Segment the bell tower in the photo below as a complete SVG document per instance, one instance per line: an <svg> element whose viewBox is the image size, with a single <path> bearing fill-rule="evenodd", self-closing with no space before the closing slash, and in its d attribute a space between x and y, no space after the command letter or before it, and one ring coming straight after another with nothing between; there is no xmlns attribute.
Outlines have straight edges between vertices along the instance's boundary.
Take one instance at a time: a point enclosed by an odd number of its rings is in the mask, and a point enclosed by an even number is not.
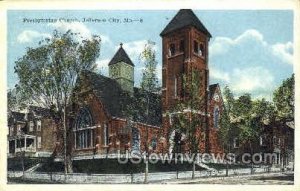
<svg viewBox="0 0 300 191"><path fill-rule="evenodd" d="M187 76L191 75L193 71L197 71L200 76L200 88L199 96L205 96L205 107L207 109L208 74L208 45L211 35L191 9L181 9L168 24L161 33L162 41L162 57L163 62L162 71L162 101L163 125L165 132L171 127L170 120L166 114L170 111L177 101L183 98L184 94L182 87L183 83L183 75ZM207 111L202 111L206 113Z"/></svg>

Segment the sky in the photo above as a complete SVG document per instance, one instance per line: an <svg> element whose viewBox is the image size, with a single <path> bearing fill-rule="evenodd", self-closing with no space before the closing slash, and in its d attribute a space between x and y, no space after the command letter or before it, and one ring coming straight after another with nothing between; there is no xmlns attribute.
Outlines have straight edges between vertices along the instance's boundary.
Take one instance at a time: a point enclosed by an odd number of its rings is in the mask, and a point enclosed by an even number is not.
<svg viewBox="0 0 300 191"><path fill-rule="evenodd" d="M245 10L241 11L235 10L193 10L198 17L212 35L209 45L209 84L219 83L222 89L227 84L236 96L249 92L253 98L265 98L270 100L274 89L280 85L283 80L291 76L293 72L293 11L287 10ZM50 10L36 11L8 10L8 61L7 68L8 88L13 88L18 81L17 76L14 72L15 61L24 55L27 47L37 47L39 41L46 37L50 37L55 29L63 33L69 30L78 32L85 38L89 39L93 35L100 35L102 40L100 54L96 62L98 71L104 75L108 75L108 64L119 47L119 43L123 43L123 47L135 65L135 86L139 86L143 66L138 58L148 40L154 42L158 64L157 69L157 75L161 82L161 75L162 58L161 51L162 47L160 33L175 15L178 10L152 10L144 11L140 10L122 11L105 10L99 11L92 10L78 11L54 11ZM93 22L96 18L98 22Z"/></svg>

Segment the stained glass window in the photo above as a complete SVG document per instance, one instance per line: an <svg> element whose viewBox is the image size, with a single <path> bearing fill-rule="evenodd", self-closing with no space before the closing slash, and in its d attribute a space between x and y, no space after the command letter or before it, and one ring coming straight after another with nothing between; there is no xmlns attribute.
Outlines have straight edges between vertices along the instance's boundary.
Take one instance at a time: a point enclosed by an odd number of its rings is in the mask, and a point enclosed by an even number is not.
<svg viewBox="0 0 300 191"><path fill-rule="evenodd" d="M86 108L82 108L79 112L76 119L75 130L75 145L77 149L88 148L93 147L94 143L94 133L92 128L91 128L93 123L92 118L90 111Z"/></svg>

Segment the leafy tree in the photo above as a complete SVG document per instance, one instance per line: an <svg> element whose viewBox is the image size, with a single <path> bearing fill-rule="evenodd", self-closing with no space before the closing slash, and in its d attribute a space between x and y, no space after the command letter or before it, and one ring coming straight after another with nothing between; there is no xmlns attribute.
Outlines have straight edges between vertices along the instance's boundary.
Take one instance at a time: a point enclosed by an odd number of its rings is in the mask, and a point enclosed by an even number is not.
<svg viewBox="0 0 300 191"><path fill-rule="evenodd" d="M58 140L60 141L60 145L64 150L65 173L72 172L71 155L71 149L67 149L67 137L71 130L67 126L67 108L70 103L70 101L77 78L82 70L94 70L96 66L95 61L99 55L100 49L100 39L97 35L88 40L84 39L80 40L80 34L69 31L65 33L60 33L54 30L52 38L46 38L39 42L39 46L35 48L27 48L25 55L16 61L15 72L18 76L19 82L17 86L18 92L30 102L34 104L42 107L51 109L53 118L55 121L59 131L58 134Z"/></svg>
<svg viewBox="0 0 300 191"><path fill-rule="evenodd" d="M156 70L157 64L156 57L156 53L153 46L156 44L153 42L147 41L149 42L145 45L144 49L140 55L140 60L143 64L144 66L142 78L140 86L141 86L142 94L142 98L143 99L138 102L140 106L141 107L142 107L140 111L145 111L146 119L148 125L150 116L151 117L155 117L156 113L151 113L151 111L155 112L155 110L150 108L151 107L151 103L149 102L156 102L156 104L158 100L158 96L154 96L151 94L155 94L158 93L159 88L157 75ZM148 181L148 159L149 147L148 138L149 140L148 133L148 128L147 128L145 145L146 157L145 164L146 162L145 169L145 178L144 182L147 183ZM141 113L137 115L142 115Z"/></svg>
<svg viewBox="0 0 300 191"><path fill-rule="evenodd" d="M9 89L7 93L7 106L8 110L17 110L18 106L17 101L17 95L16 97L15 91L14 91L10 89Z"/></svg>
<svg viewBox="0 0 300 191"><path fill-rule="evenodd" d="M294 113L295 93L295 83L294 74L289 78L287 79L282 82L281 86L276 89L273 94L273 101L275 105L276 109L277 118L282 121L287 122L294 122Z"/></svg>
<svg viewBox="0 0 300 191"><path fill-rule="evenodd" d="M185 143L188 147L191 154L198 154L201 139L204 139L204 125L205 119L202 115L205 111L205 102L204 95L199 94L201 89L203 88L201 82L203 80L201 75L199 71L193 70L189 75L183 74L182 79L182 87L183 85L182 91L183 95L177 98L177 102L172 110L172 115L170 116L173 120L171 131L175 130L175 132L180 134L179 141L181 138L181 136L185 136ZM192 178L194 178L195 170L195 157L193 160L193 171ZM176 147L180 146L176 140L174 147L176 152Z"/></svg>
<svg viewBox="0 0 300 191"><path fill-rule="evenodd" d="M284 158L288 156L287 153L288 147L292 147L293 149L293 138L290 133L291 131L290 127L292 130L295 126L294 118L295 112L294 113L295 107L294 108L295 100L295 83L294 74L292 74L292 76L283 81L281 85L273 92L273 100L275 107L276 122L278 126L278 122L284 133L285 139L285 143L282 148L282 153L281 153ZM289 138L289 141L286 139L287 138Z"/></svg>
<svg viewBox="0 0 300 191"><path fill-rule="evenodd" d="M235 100L233 94L227 85L224 89L223 91L224 109L222 113L221 112L220 125L221 127L218 132L218 135L221 141L222 143L223 141L223 147L225 151L226 152L230 152L230 147L235 134L236 133L233 133L238 131L233 131L237 129L233 127L237 126L233 123L231 123L231 118L232 120L234 112Z"/></svg>
<svg viewBox="0 0 300 191"><path fill-rule="evenodd" d="M14 89L9 89L7 92L7 104L8 110L14 111L18 111L24 109L26 106L26 101L23 96L18 93L18 89L16 88L12 88Z"/></svg>
<svg viewBox="0 0 300 191"><path fill-rule="evenodd" d="M140 60L144 66L141 83L140 85L143 90L146 91L153 92L157 92L159 89L158 79L156 70L157 66L156 53L153 46L156 44L154 42L148 41L147 45L146 43L144 49L140 55Z"/></svg>
<svg viewBox="0 0 300 191"><path fill-rule="evenodd" d="M275 117L274 107L273 103L269 102L264 99L258 100L252 100L250 94L244 94L237 98L234 98L233 94L230 90L229 87L225 87L223 94L225 102L224 104L225 108L221 117L221 127L219 131L219 136L224 143L224 147L226 151L230 152L232 142L234 138L238 138L240 141L242 147L247 148L250 153L253 153L253 147L259 138L262 132L263 126L273 124Z"/></svg>

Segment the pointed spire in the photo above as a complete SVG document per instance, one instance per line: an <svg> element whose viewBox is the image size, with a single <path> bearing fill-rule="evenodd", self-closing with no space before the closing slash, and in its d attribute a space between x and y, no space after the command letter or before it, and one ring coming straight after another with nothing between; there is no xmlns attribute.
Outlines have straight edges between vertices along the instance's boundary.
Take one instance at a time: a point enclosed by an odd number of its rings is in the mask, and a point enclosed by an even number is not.
<svg viewBox="0 0 300 191"><path fill-rule="evenodd" d="M112 65L120 62L124 62L132 66L134 66L133 62L131 60L123 48L123 43L120 43L120 47L109 63L108 65Z"/></svg>
<svg viewBox="0 0 300 191"><path fill-rule="evenodd" d="M161 33L160 35L163 36L167 34L176 30L178 30L188 26L193 26L202 32L209 37L212 37L210 33L209 32L198 18L191 9L181 9L169 23Z"/></svg>

